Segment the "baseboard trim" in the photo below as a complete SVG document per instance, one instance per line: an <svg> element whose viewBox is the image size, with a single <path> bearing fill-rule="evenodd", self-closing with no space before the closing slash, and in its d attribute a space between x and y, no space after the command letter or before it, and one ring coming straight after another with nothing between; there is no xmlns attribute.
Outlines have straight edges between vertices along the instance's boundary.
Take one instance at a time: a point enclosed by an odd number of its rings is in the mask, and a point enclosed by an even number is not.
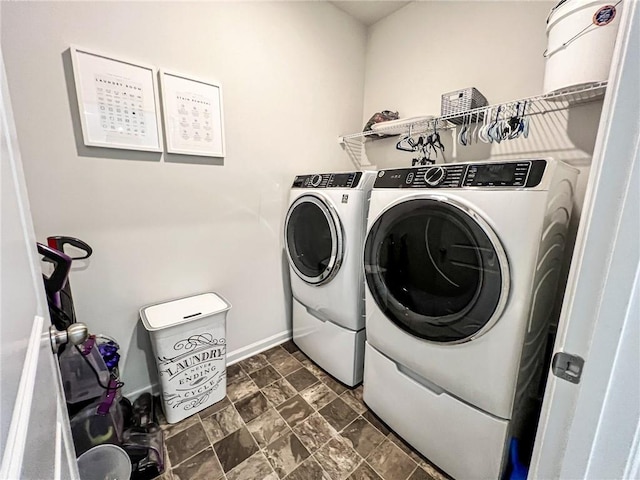
<svg viewBox="0 0 640 480"><path fill-rule="evenodd" d="M231 365L283 343L292 338L292 330L286 330L267 338L235 350L227 354L226 359L227 366ZM159 385L155 383L123 394L133 402L139 396L144 393L150 393L157 396L160 392Z"/></svg>
<svg viewBox="0 0 640 480"><path fill-rule="evenodd" d="M236 350L227 354L226 361L227 365L231 365L273 347L281 344L292 338L292 330L286 330L272 336Z"/></svg>

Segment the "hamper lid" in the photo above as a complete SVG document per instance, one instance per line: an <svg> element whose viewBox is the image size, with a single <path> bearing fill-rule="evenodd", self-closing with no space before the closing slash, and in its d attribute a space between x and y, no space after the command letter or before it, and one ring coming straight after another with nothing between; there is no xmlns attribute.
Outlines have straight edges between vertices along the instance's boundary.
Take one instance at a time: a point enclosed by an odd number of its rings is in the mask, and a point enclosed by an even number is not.
<svg viewBox="0 0 640 480"><path fill-rule="evenodd" d="M224 298L213 292L203 294L151 305L144 307L140 309L140 315L145 328L150 331L159 330L220 313L228 310L232 307Z"/></svg>

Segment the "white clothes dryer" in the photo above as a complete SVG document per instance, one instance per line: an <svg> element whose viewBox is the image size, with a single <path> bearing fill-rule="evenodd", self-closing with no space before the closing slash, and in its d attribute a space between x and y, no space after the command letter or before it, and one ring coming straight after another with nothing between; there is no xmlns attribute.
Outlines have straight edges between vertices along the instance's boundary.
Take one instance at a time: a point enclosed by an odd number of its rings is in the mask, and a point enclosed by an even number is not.
<svg viewBox="0 0 640 480"><path fill-rule="evenodd" d="M548 159L468 163L380 171L372 192L364 257L366 285L367 339L365 358L364 401L384 420L419 451L455 478L500 478L510 437L518 435L528 398L535 394L542 374L541 355L545 346L562 264L577 171L566 164Z"/></svg>
<svg viewBox="0 0 640 480"><path fill-rule="evenodd" d="M362 257L368 205L371 189L376 177L376 172L333 173L297 176L293 182L288 210L284 224L284 244L289 263L293 301L293 339L300 349L325 370L343 383L352 386L362 382L365 334L364 313L364 285Z"/></svg>

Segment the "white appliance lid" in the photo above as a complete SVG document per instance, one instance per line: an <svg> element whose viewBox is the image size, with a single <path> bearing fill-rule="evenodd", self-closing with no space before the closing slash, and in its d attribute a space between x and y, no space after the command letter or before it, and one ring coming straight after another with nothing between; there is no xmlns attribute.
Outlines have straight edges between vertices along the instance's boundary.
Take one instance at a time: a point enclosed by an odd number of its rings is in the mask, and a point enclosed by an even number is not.
<svg viewBox="0 0 640 480"><path fill-rule="evenodd" d="M228 310L232 307L225 299L213 292L198 295L152 305L144 307L140 310L140 315L144 325L147 330L159 330L190 321L217 314Z"/></svg>

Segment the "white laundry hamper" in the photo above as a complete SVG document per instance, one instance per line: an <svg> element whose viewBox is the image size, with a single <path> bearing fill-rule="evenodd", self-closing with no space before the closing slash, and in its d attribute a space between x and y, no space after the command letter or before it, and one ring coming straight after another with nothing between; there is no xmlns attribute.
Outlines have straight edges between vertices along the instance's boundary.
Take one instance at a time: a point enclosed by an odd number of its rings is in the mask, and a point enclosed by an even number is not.
<svg viewBox="0 0 640 480"><path fill-rule="evenodd" d="M622 1L617 0L610 2L599 0L563 0L552 9L547 20L547 48L544 54L546 60L543 90L544 94L570 89L581 85L608 80L610 67L621 14Z"/></svg>
<svg viewBox="0 0 640 480"><path fill-rule="evenodd" d="M226 316L231 306L224 298L214 292L202 294L147 306L140 309L140 317L150 336L157 366L164 412L168 423L175 423L204 409L223 399L226 394Z"/></svg>

